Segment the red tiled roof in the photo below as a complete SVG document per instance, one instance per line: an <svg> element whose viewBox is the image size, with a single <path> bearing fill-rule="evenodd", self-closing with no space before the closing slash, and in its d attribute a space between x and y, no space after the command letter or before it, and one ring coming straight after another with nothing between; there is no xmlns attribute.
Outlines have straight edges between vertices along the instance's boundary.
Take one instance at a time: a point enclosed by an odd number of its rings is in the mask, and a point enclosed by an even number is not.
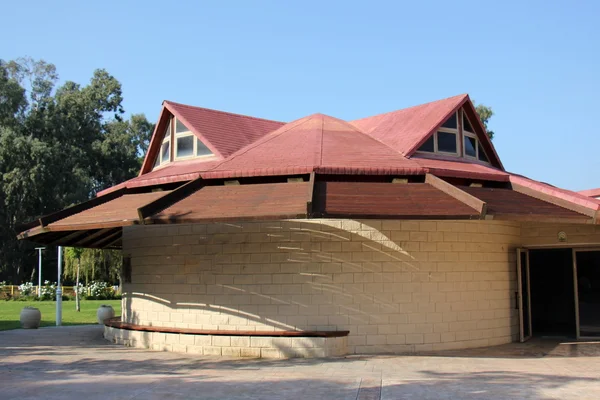
<svg viewBox="0 0 600 400"><path fill-rule="evenodd" d="M584 196L591 197L593 198L600 197L600 188L595 188L597 189L591 189L580 191L578 193Z"/></svg>
<svg viewBox="0 0 600 400"><path fill-rule="evenodd" d="M212 170L202 174L204 178L217 178L295 174L308 173L314 171L321 173L342 174L415 174L424 172L420 166L384 144L362 132L347 122L321 114L315 114L287 124L234 154Z"/></svg>
<svg viewBox="0 0 600 400"><path fill-rule="evenodd" d="M499 169L493 167L480 164L466 160L456 159L439 159L420 157L412 157L411 159L431 173L437 176L487 180L498 181L509 181L509 174Z"/></svg>
<svg viewBox="0 0 600 400"><path fill-rule="evenodd" d="M296 183L251 184L247 185L212 186L204 187L183 199L173 204L149 218L155 223L166 223L170 222L185 223L204 221L246 220L261 219L273 219L307 217L307 202L309 198L309 186L308 182Z"/></svg>
<svg viewBox="0 0 600 400"><path fill-rule="evenodd" d="M275 130L286 123L208 109L181 104L165 100L164 104L167 109L177 117L191 130L198 135L207 146L214 146L219 154L225 158L240 149L254 142L266 134Z"/></svg>
<svg viewBox="0 0 600 400"><path fill-rule="evenodd" d="M220 160L213 157L194 159L173 163L169 163L164 166L104 190L98 193L98 197L122 188L131 188L158 185L179 182L183 182L193 180L199 178L201 172L207 171L219 164Z"/></svg>
<svg viewBox="0 0 600 400"><path fill-rule="evenodd" d="M426 137L438 127L455 111L468 100L468 95L464 94L457 96L374 116L349 122L366 133L380 140L404 155L410 155Z"/></svg>

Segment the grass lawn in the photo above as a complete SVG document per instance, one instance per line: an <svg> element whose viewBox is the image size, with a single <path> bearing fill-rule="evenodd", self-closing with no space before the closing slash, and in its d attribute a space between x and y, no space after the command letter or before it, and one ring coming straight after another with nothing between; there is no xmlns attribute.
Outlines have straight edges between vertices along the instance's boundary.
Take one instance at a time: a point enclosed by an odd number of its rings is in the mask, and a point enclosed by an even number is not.
<svg viewBox="0 0 600 400"><path fill-rule="evenodd" d="M4 330L20 328L20 313L23 307L28 306L32 306L40 310L42 317L40 326L55 326L56 301L0 301L0 331ZM81 312L75 311L75 301L62 301L62 325L73 325L92 324L97 323L96 312L100 305L104 304L111 305L114 309L117 316L121 314L121 300L81 300Z"/></svg>

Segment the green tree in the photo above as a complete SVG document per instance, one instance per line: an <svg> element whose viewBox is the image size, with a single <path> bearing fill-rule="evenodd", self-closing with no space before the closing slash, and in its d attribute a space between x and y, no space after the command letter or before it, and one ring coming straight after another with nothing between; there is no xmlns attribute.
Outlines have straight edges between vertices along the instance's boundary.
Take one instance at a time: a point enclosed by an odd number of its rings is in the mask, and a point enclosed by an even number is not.
<svg viewBox="0 0 600 400"><path fill-rule="evenodd" d="M476 110L478 114L480 119L483 124L490 139L493 139L494 135L494 131L493 131L488 127L488 123L490 119L494 114L494 113L491 107L486 106L482 104L480 104L476 106Z"/></svg>
<svg viewBox="0 0 600 400"><path fill-rule="evenodd" d="M57 87L58 76L55 66L47 62L25 58L6 62L0 60L0 280L7 279L17 283L35 266L34 243L16 241L17 224L86 200L101 190L136 176L141 164L141 156L147 147L153 126L143 115L133 115L125 121L121 83L105 70L95 70L87 86L68 81ZM50 248L49 253L57 253Z"/></svg>

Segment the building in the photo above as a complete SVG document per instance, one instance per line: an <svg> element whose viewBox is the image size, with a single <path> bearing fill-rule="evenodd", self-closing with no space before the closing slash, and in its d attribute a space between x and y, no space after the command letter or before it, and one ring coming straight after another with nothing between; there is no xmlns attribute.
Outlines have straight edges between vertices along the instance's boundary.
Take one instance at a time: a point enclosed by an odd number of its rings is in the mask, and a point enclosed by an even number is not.
<svg viewBox="0 0 600 400"><path fill-rule="evenodd" d="M597 188L595 189L584 190L577 193L597 199L600 199L600 188Z"/></svg>
<svg viewBox="0 0 600 400"><path fill-rule="evenodd" d="M125 345L208 354L272 357L304 357L364 353L404 353L496 345L543 334L580 338L600 335L600 252L599 201L506 172L467 94L350 122L317 113L289 123L254 118L165 101L140 176L104 191L91 201L51 214L23 227L20 238L47 244L100 248L122 248L125 259L122 321L107 321L105 337Z"/></svg>

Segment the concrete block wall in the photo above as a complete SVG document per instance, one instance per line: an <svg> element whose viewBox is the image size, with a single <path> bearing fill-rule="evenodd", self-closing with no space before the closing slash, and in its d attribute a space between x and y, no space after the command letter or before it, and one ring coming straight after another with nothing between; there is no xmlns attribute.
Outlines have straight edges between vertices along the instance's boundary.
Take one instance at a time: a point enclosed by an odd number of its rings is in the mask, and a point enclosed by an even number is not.
<svg viewBox="0 0 600 400"><path fill-rule="evenodd" d="M330 220L318 220L141 226L127 227L124 231L124 254L132 257L132 282L124 285L123 320L132 323L172 327L229 330L348 330L348 353L414 352L496 345L514 340L518 331L518 315L515 309L516 273L515 247L521 243L521 223L494 221L458 221Z"/></svg>

